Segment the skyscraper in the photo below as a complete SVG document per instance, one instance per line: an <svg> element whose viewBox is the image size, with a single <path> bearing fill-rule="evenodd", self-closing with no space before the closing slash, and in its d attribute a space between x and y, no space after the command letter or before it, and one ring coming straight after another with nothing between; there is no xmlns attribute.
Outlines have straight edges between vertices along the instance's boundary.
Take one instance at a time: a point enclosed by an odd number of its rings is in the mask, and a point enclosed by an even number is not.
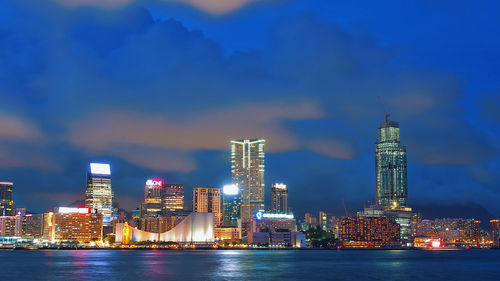
<svg viewBox="0 0 500 281"><path fill-rule="evenodd" d="M226 226L237 227L237 221L240 217L241 198L241 194L238 186L234 184L226 185L222 188L223 193L223 225Z"/></svg>
<svg viewBox="0 0 500 281"><path fill-rule="evenodd" d="M214 213L215 220L214 222L215 226L220 226L222 222L221 197L221 190L218 188L210 188L198 187L193 189L193 212L205 212Z"/></svg>
<svg viewBox="0 0 500 281"><path fill-rule="evenodd" d="M408 195L407 190L407 162L406 147L400 144L400 130L398 122L389 121L389 115L386 115L386 120L378 130L378 141L376 145L376 196L377 204L386 208L402 208L407 206Z"/></svg>
<svg viewBox="0 0 500 281"><path fill-rule="evenodd" d="M0 216L13 216L14 214L14 203L12 199L13 182L0 182Z"/></svg>
<svg viewBox="0 0 500 281"><path fill-rule="evenodd" d="M282 183L276 183L272 185L271 194L272 211L276 213L288 213L289 210L288 205L288 190L286 185Z"/></svg>
<svg viewBox="0 0 500 281"><path fill-rule="evenodd" d="M491 238L494 244L494 246L499 247L500 247L500 220L498 219L494 219L490 220L490 230Z"/></svg>
<svg viewBox="0 0 500 281"><path fill-rule="evenodd" d="M171 211L180 210L184 209L184 186L181 184L164 184L163 195L163 211L166 212Z"/></svg>
<svg viewBox="0 0 500 281"><path fill-rule="evenodd" d="M320 211L319 214L319 225L323 230L327 230L328 226L328 220L326 212Z"/></svg>
<svg viewBox="0 0 500 281"><path fill-rule="evenodd" d="M113 200L114 196L111 184L111 173L109 164L95 163L90 163L90 170L87 175L87 184L85 204L86 208L96 209L99 213L103 215L103 224L105 227L110 226L113 219L112 212L113 214Z"/></svg>
<svg viewBox="0 0 500 281"><path fill-rule="evenodd" d="M240 216L242 220L248 220L253 217L256 212L264 209L264 191L265 187L264 182L264 164L265 154L264 149L265 139L245 139L243 140L235 140L231 141L231 159L232 181L240 187L241 193L241 212Z"/></svg>
<svg viewBox="0 0 500 281"><path fill-rule="evenodd" d="M155 179L153 180L151 179L146 181L144 197L144 202L141 209L141 217L156 217L161 216L162 212L162 202L163 184L163 180L159 179Z"/></svg>

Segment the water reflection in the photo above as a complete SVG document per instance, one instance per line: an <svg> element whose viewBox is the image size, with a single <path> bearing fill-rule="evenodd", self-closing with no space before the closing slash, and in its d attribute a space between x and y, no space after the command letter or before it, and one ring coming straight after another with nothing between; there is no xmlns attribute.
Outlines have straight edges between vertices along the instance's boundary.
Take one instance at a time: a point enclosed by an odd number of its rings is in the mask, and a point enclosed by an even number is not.
<svg viewBox="0 0 500 281"><path fill-rule="evenodd" d="M242 280L279 280L283 279L300 280L330 279L335 280L362 280L366 279L385 280L435 280L439 279L462 280L485 280L495 276L500 276L500 251L463 251L451 253L431 253L423 251L271 251L248 250L206 251L109 251L102 250L94 251L78 250L76 251L0 251L0 264L1 280L137 280Z"/></svg>

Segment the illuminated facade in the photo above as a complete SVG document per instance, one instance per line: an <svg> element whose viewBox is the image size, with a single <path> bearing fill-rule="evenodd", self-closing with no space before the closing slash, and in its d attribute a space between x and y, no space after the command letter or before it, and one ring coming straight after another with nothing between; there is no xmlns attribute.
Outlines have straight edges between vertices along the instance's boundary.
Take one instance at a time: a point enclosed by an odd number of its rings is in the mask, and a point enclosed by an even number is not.
<svg viewBox="0 0 500 281"><path fill-rule="evenodd" d="M126 244L131 241L136 242L155 241L184 243L212 243L215 241L214 236L214 213L192 213L172 229L166 232L158 233L143 231L128 225L128 223L117 223L115 230L115 239L116 243Z"/></svg>
<svg viewBox="0 0 500 281"><path fill-rule="evenodd" d="M243 220L247 220L253 217L253 214L258 211L264 209L264 188L265 190L264 176L265 164L264 166L265 154L264 147L265 143L265 139L246 139L242 140L235 140L231 141L231 161L232 181L240 187L241 191L241 209L240 218Z"/></svg>
<svg viewBox="0 0 500 281"><path fill-rule="evenodd" d="M231 184L233 185L227 185L222 188L223 194L223 225L229 227L236 227L240 216L241 198L241 194L239 189L237 185Z"/></svg>
<svg viewBox="0 0 500 281"><path fill-rule="evenodd" d="M391 208L387 209L382 206L378 205L372 205L372 206L364 208L364 210L358 213L358 217L383 217L389 219L400 226L400 240L403 246L411 246L413 234L412 231L412 226L413 214L411 208L400 208L402 207L395 208Z"/></svg>
<svg viewBox="0 0 500 281"><path fill-rule="evenodd" d="M226 240L237 240L241 239L241 236L240 229L236 227L220 227L214 229L215 240L221 241Z"/></svg>
<svg viewBox="0 0 500 281"><path fill-rule="evenodd" d="M0 236L21 236L22 232L22 216L0 216Z"/></svg>
<svg viewBox="0 0 500 281"><path fill-rule="evenodd" d="M390 246L398 246L400 243L400 232L399 225L389 219L381 217L351 217L349 218L343 218L340 223L339 232L339 238L343 245L349 247L367 247Z"/></svg>
<svg viewBox="0 0 500 281"><path fill-rule="evenodd" d="M23 229L23 235L25 236L39 238L37 237L42 237L43 233L43 214L27 214L24 216Z"/></svg>
<svg viewBox="0 0 500 281"><path fill-rule="evenodd" d="M305 216L305 224L307 225L307 229L308 228L316 227L318 224L317 218L312 214L310 213L306 213Z"/></svg>
<svg viewBox="0 0 500 281"><path fill-rule="evenodd" d="M103 226L103 216L102 214L88 208L70 208L60 207L58 213L51 212L44 214L43 236L44 238L55 242L68 241L77 241L80 243L96 242L102 240Z"/></svg>
<svg viewBox="0 0 500 281"><path fill-rule="evenodd" d="M14 203L12 199L13 182L0 182L0 216L13 216L14 214Z"/></svg>
<svg viewBox="0 0 500 281"><path fill-rule="evenodd" d="M85 204L86 208L94 209L103 215L103 223L105 227L110 226L113 219L113 200L114 196L111 184L111 173L109 164L91 163L90 166L90 170L87 175L87 184Z"/></svg>
<svg viewBox="0 0 500 281"><path fill-rule="evenodd" d="M289 210L288 205L288 189L286 185L282 183L276 183L272 185L271 192L271 197L272 211L276 213L288 213Z"/></svg>
<svg viewBox="0 0 500 281"><path fill-rule="evenodd" d="M327 230L328 226L328 218L326 213L321 211L319 213L319 225L323 230Z"/></svg>
<svg viewBox="0 0 500 281"><path fill-rule="evenodd" d="M170 211L183 210L184 208L184 186L181 184L164 184L163 194L162 198L163 202L163 212L165 213Z"/></svg>
<svg viewBox="0 0 500 281"><path fill-rule="evenodd" d="M490 230L491 238L493 242L493 245L497 247L500 247L500 220L498 219L494 219L490 220Z"/></svg>
<svg viewBox="0 0 500 281"><path fill-rule="evenodd" d="M305 235L301 233L297 232L297 226L293 214L277 213L267 213L259 210L250 221L250 226L248 230L248 243L253 244L262 244L277 247L305 247Z"/></svg>
<svg viewBox="0 0 500 281"><path fill-rule="evenodd" d="M481 238L481 221L473 219L453 218L441 218L443 219L427 220L423 220L417 223L415 237L438 239L447 245L468 246L477 246Z"/></svg>
<svg viewBox="0 0 500 281"><path fill-rule="evenodd" d="M400 130L398 122L388 121L388 114L385 121L378 130L378 140L375 151L376 155L376 196L377 204L386 208L403 208L407 206L408 197L407 188L407 160L406 147L400 144Z"/></svg>
<svg viewBox="0 0 500 281"><path fill-rule="evenodd" d="M162 206L163 180L159 179L154 180L147 180L146 182L144 196L144 202L141 207L141 218L151 218L158 217L162 215Z"/></svg>
<svg viewBox="0 0 500 281"><path fill-rule="evenodd" d="M215 226L220 226L222 223L222 219L221 190L218 188L209 188L199 187L193 189L193 212L200 213L214 213L215 221L214 220Z"/></svg>

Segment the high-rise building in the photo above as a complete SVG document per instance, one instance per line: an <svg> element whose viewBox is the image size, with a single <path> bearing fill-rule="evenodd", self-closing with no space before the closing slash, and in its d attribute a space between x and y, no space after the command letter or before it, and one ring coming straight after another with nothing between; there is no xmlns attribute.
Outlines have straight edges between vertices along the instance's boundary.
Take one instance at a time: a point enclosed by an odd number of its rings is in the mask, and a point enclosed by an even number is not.
<svg viewBox="0 0 500 281"><path fill-rule="evenodd" d="M289 210L288 205L288 190L286 185L282 183L274 183L272 186L271 191L271 195L272 211L276 213L288 213Z"/></svg>
<svg viewBox="0 0 500 281"><path fill-rule="evenodd" d="M400 207L396 208L385 208L380 205L371 205L373 206L365 207L363 211L358 212L358 217L383 217L387 218L396 223L400 226L400 240L403 246L411 246L412 236L412 223L411 225L413 214L412 209L408 207L404 208Z"/></svg>
<svg viewBox="0 0 500 281"><path fill-rule="evenodd" d="M399 225L388 218L378 217L351 217L347 218L343 218L340 223L340 240L345 247L363 247L386 246L400 246L400 234Z"/></svg>
<svg viewBox="0 0 500 281"><path fill-rule="evenodd" d="M495 247L500 247L500 220L498 219L494 219L490 220L490 228L491 238Z"/></svg>
<svg viewBox="0 0 500 281"><path fill-rule="evenodd" d="M214 223L216 227L221 225L222 221L221 198L221 190L218 188L210 188L198 187L193 189L193 212L203 212L214 213L215 220Z"/></svg>
<svg viewBox="0 0 500 281"><path fill-rule="evenodd" d="M27 214L24 216L23 223L23 235L30 237L34 237L38 238L42 236L43 232L43 214Z"/></svg>
<svg viewBox="0 0 500 281"><path fill-rule="evenodd" d="M310 213L306 213L305 216L305 222L309 227L309 228L313 227L317 227L318 223L317 218Z"/></svg>
<svg viewBox="0 0 500 281"><path fill-rule="evenodd" d="M163 184L163 180L159 179L151 179L146 181L145 187L144 198L144 202L141 209L141 217L146 218L152 218L161 216L162 212L162 206Z"/></svg>
<svg viewBox="0 0 500 281"><path fill-rule="evenodd" d="M0 182L0 216L13 216L14 214L14 202L12 199L13 182Z"/></svg>
<svg viewBox="0 0 500 281"><path fill-rule="evenodd" d="M481 221L479 220L471 219L467 219L460 222L462 223L462 227L464 231L464 239L469 242L474 243L479 243L479 242L481 238Z"/></svg>
<svg viewBox="0 0 500 281"><path fill-rule="evenodd" d="M103 215L103 225L106 227L110 226L113 219L113 200L114 196L111 184L111 173L109 164L94 163L90 163L90 170L87 175L87 184L85 204L86 208L94 209Z"/></svg>
<svg viewBox="0 0 500 281"><path fill-rule="evenodd" d="M237 222L240 217L241 198L241 194L238 185L234 184L226 185L222 188L223 195L223 226L232 227L237 227Z"/></svg>
<svg viewBox="0 0 500 281"><path fill-rule="evenodd" d="M323 230L327 230L328 226L328 221L327 214L324 212L320 211L319 214L319 225Z"/></svg>
<svg viewBox="0 0 500 281"><path fill-rule="evenodd" d="M164 184L163 195L162 199L163 201L163 212L165 213L170 211L183 210L184 208L184 186L181 184Z"/></svg>
<svg viewBox="0 0 500 281"><path fill-rule="evenodd" d="M0 236L21 236L22 232L22 223L23 219L22 216L0 216Z"/></svg>
<svg viewBox="0 0 500 281"><path fill-rule="evenodd" d="M60 207L58 213L47 213L44 217L44 237L53 241L77 241L81 243L96 242L101 241L103 232L103 214L94 212L97 211L87 208L74 208Z"/></svg>
<svg viewBox="0 0 500 281"><path fill-rule="evenodd" d="M257 211L264 209L264 191L265 187L264 180L264 172L265 168L264 164L265 156L264 147L265 143L265 139L246 139L242 140L235 140L231 141L231 161L232 181L240 187L241 193L241 212L240 216L242 220L248 220L252 218Z"/></svg>
<svg viewBox="0 0 500 281"><path fill-rule="evenodd" d="M400 144L400 130L398 122L389 121L389 115L386 115L386 120L378 130L378 141L376 145L376 195L377 205L381 205L385 208L391 208L406 207L408 202L407 183L407 160L406 147Z"/></svg>

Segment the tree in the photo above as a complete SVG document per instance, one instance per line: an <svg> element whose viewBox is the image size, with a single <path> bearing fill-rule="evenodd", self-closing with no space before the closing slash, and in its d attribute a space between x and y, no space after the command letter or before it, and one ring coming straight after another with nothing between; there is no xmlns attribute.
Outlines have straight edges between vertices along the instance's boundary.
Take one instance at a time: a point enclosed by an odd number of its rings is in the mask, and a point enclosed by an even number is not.
<svg viewBox="0 0 500 281"><path fill-rule="evenodd" d="M316 228L312 228L306 231L305 230L306 238L314 248L328 248L335 247L336 245L336 240L333 233L328 231L323 230L321 227L317 226Z"/></svg>

